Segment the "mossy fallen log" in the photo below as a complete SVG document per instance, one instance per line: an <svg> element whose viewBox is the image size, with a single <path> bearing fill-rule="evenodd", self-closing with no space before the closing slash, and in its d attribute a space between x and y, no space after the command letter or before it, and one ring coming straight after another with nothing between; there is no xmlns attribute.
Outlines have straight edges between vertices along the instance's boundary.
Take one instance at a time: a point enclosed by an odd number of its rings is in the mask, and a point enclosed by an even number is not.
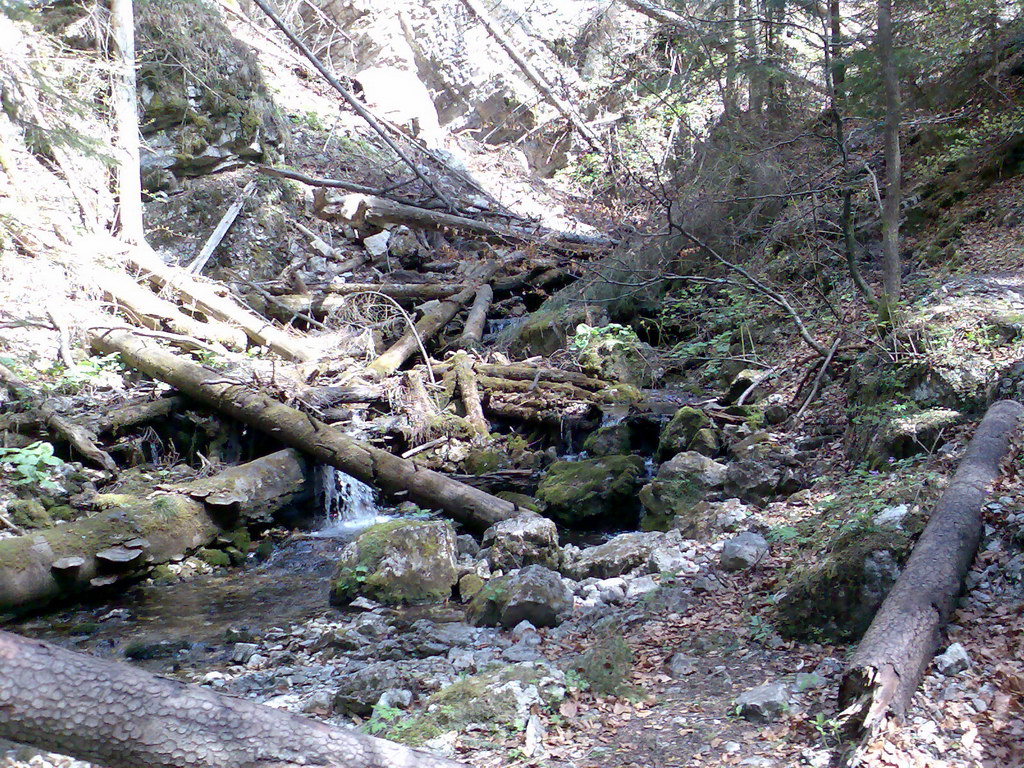
<svg viewBox="0 0 1024 768"><path fill-rule="evenodd" d="M467 768L462 764L349 730L340 730L310 719L192 685L154 675L125 664L111 662L0 631L0 737L115 768L298 768L303 765L324 768Z"/></svg>
<svg viewBox="0 0 1024 768"><path fill-rule="evenodd" d="M127 494L99 494L94 501L100 512L67 524L0 541L0 610L7 611L36 607L48 601L138 576L158 564L165 563L213 541L220 533L251 521L265 524L274 513L297 500L305 491L306 466L301 456L290 448L192 483L171 486L147 495Z"/></svg>
<svg viewBox="0 0 1024 768"><path fill-rule="evenodd" d="M955 608L965 575L973 560L982 532L982 505L992 482L999 476L999 464L1007 452L1012 432L1021 424L1024 405L1006 399L993 404L978 427L955 474L933 512L906 565L865 634L843 676L838 698L847 729L852 732L871 731L891 712L902 715L940 644L941 634Z"/></svg>
<svg viewBox="0 0 1024 768"><path fill-rule="evenodd" d="M268 434L274 438L388 493L408 492L410 499L425 506L442 509L455 519L475 528L483 529L520 511L516 505L470 487L384 451L352 439L318 419L252 389L246 384L167 351L152 340L118 328L92 327L90 331L93 348L108 353L118 352L126 365L173 386L186 395Z"/></svg>

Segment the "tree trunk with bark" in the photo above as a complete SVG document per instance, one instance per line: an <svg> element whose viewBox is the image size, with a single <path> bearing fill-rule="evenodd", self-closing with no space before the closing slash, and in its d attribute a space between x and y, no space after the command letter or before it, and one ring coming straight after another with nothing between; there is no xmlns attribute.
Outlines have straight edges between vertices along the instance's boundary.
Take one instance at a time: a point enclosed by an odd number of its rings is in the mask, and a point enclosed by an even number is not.
<svg viewBox="0 0 1024 768"><path fill-rule="evenodd" d="M886 165L885 180L885 196L882 214L882 250L883 294L880 302L883 322L890 322L900 299L902 273L900 254L901 160L900 137L901 108L898 75L895 59L892 23L892 0L879 0L878 11L877 50L881 67L885 98L884 152Z"/></svg>
<svg viewBox="0 0 1024 768"><path fill-rule="evenodd" d="M1021 422L1024 406L1011 400L993 403L980 424L952 480L934 510L903 571L880 608L850 662L841 684L839 699L851 731L872 730L890 710L900 715L906 708L940 642L942 631L956 606L963 579L974 558L982 531L982 506L991 484L999 475L999 464L1007 452L1011 435Z"/></svg>
<svg viewBox="0 0 1024 768"><path fill-rule="evenodd" d="M459 483L445 476L348 437L323 422L251 389L246 384L166 351L152 341L118 328L93 327L90 331L93 348L106 353L119 352L126 365L173 386L180 391L220 412L262 431L274 438L388 493L407 491L412 500L424 506L442 509L454 518L474 528L482 529L520 512L516 505Z"/></svg>
<svg viewBox="0 0 1024 768"><path fill-rule="evenodd" d="M332 728L316 721L148 673L125 664L106 661L0 631L0 737L114 768L381 768L467 768L458 763L351 731Z"/></svg>
<svg viewBox="0 0 1024 768"><path fill-rule="evenodd" d="M111 0L110 26L115 60L111 95L116 128L118 156L117 175L121 232L123 239L131 243L142 243L144 238L140 167L140 140L136 83L134 17L132 0Z"/></svg>
<svg viewBox="0 0 1024 768"><path fill-rule="evenodd" d="M33 609L48 601L142 575L151 568L211 542L220 533L252 520L268 526L274 513L296 501L305 493L306 466L300 455L291 450L285 450L193 483L179 484L145 496L115 493L98 495L94 502L103 511L70 523L0 541L0 611Z"/></svg>

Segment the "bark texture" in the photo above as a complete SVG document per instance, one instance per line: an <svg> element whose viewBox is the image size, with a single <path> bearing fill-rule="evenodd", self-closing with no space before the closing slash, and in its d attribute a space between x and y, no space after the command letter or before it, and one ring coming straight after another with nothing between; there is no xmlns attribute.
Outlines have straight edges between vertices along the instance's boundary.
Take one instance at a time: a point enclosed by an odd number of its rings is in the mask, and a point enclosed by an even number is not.
<svg viewBox="0 0 1024 768"><path fill-rule="evenodd" d="M145 497L127 494L99 494L95 502L103 511L74 522L0 541L0 612L35 607L44 602L137 576L153 567L211 542L219 533L251 520L268 523L274 512L290 504L303 493L306 473L301 455L287 449L192 484L173 486Z"/></svg>
<svg viewBox="0 0 1024 768"><path fill-rule="evenodd" d="M169 383L180 391L216 410L264 432L278 440L387 492L408 491L411 499L426 506L442 509L454 518L476 528L485 528L520 511L516 505L470 487L381 450L351 439L323 422L251 389L245 384L166 351L151 341L121 329L92 328L92 346L103 352L119 352L127 365L152 377Z"/></svg>
<svg viewBox="0 0 1024 768"><path fill-rule="evenodd" d="M982 530L982 506L990 485L999 475L999 465L1008 450L1010 436L1020 422L1024 406L1011 400L993 403L978 428L950 484L938 502L900 577L883 603L850 662L840 687L840 705L846 709L850 730L870 730L880 723L889 710L900 715L906 708L940 642L941 633L956 606L962 582L976 552Z"/></svg>
<svg viewBox="0 0 1024 768"><path fill-rule="evenodd" d="M106 661L0 631L0 737L73 756L113 768L275 768L322 766L329 768L459 768L460 764L375 738L329 727L312 720L154 675L124 664Z"/></svg>

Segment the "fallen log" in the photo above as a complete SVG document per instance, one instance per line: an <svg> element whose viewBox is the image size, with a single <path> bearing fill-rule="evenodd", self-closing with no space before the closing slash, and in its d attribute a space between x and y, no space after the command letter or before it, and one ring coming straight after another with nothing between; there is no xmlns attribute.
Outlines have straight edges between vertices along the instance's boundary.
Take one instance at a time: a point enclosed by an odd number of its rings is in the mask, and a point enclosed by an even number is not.
<svg viewBox="0 0 1024 768"><path fill-rule="evenodd" d="M251 389L248 385L169 352L150 340L119 328L95 327L89 330L92 345L100 351L120 353L125 364L154 378L166 382L190 397L266 433L275 439L300 450L322 463L329 464L388 493L407 491L412 500L424 506L442 509L454 518L474 528L484 528L518 513L516 505L464 485L435 472L421 468L414 463L350 438L321 421Z"/></svg>
<svg viewBox="0 0 1024 768"><path fill-rule="evenodd" d="M194 260L188 266L186 270L194 274L198 274L202 272L213 253L221 242L234 222L248 198L256 188L256 182L254 180L249 182L239 195L226 211Z"/></svg>
<svg viewBox="0 0 1024 768"><path fill-rule="evenodd" d="M136 324L155 330L161 330L218 343L232 350L244 350L247 345L247 335L242 329L217 322L203 322L184 314L175 304L158 296L148 289L140 285L128 275L110 270L106 270L93 276L105 298L115 304Z"/></svg>
<svg viewBox="0 0 1024 768"><path fill-rule="evenodd" d="M352 731L336 729L310 719L152 674L122 663L111 662L0 631L0 737L115 768L309 768L467 768L458 763Z"/></svg>
<svg viewBox="0 0 1024 768"><path fill-rule="evenodd" d="M319 188L314 195L314 211L317 216L328 221L345 223L358 228L369 226L384 227L400 224L416 228L458 231L503 244L508 242L539 243L564 251L591 251L613 247L617 242L608 238L548 230L541 228L530 229L482 221L468 217L407 205L383 198L364 194L342 194L326 188Z"/></svg>
<svg viewBox="0 0 1024 768"><path fill-rule="evenodd" d="M582 388L600 391L615 386L615 382L610 382L580 373L553 368L542 368L523 363L504 364L496 364L477 362L473 366L478 374L496 378L540 383L547 382L572 384ZM444 373L452 363L448 362L433 363L434 372Z"/></svg>
<svg viewBox="0 0 1024 768"><path fill-rule="evenodd" d="M268 303L268 310L274 314L275 305L290 314L307 313L317 317L324 317L350 305L350 296L360 294L380 294L401 302L424 302L434 300L444 300L457 295L466 288L462 285L451 286L430 284L394 285L350 284L328 289L330 293L318 295L304 295L288 294L275 296L273 301Z"/></svg>
<svg viewBox="0 0 1024 768"><path fill-rule="evenodd" d="M87 428L68 419L57 412L51 401L44 398L37 393L25 382L6 366L0 364L0 383L17 397L21 399L38 413L39 421L55 434L73 447L80 455L91 463L113 474L118 473L118 466L110 455L97 446L95 436Z"/></svg>
<svg viewBox="0 0 1024 768"><path fill-rule="evenodd" d="M473 348L480 345L487 319L487 314L493 301L494 291L490 285L485 284L478 289L473 303L471 307L462 333L458 342L459 346L465 348Z"/></svg>
<svg viewBox="0 0 1024 768"><path fill-rule="evenodd" d="M170 486L159 492L143 496L127 494L99 494L93 500L103 511L70 523L0 541L0 611L34 608L48 601L138 576L158 564L164 563L211 542L220 533L248 522L270 523L273 513L296 501L304 492L306 469L302 457L293 450L285 450L193 483Z"/></svg>
<svg viewBox="0 0 1024 768"><path fill-rule="evenodd" d="M955 608L964 577L975 555L982 529L982 505L992 482L998 477L1000 463L1008 449L1011 434L1021 422L1024 405L1006 400L992 404L978 428L951 482L939 500L904 569L879 610L850 661L841 683L839 701L847 729L854 733L874 730L890 711L897 715L904 713L941 640L941 633Z"/></svg>
<svg viewBox="0 0 1024 768"><path fill-rule="evenodd" d="M281 356L294 361L304 362L313 359L315 355L312 347L244 307L231 297L218 294L214 285L200 281L184 270L165 265L154 252L139 248L129 252L128 259L147 278L160 287L169 287L206 315L241 328L252 341L261 346L266 346Z"/></svg>
<svg viewBox="0 0 1024 768"><path fill-rule="evenodd" d="M468 356L464 353L460 353L455 356L454 364L461 397L466 413L467 420L478 434L485 436L490 433L490 426L484 416L479 389L477 385L477 379Z"/></svg>
<svg viewBox="0 0 1024 768"><path fill-rule="evenodd" d="M386 351L370 364L367 369L370 374L378 378L383 378L392 374L414 354L422 348L425 343L441 331L476 294L477 285L470 285L449 299L442 301L425 313L423 317ZM482 266L473 277L474 282L482 284L490 280L499 267L496 261Z"/></svg>

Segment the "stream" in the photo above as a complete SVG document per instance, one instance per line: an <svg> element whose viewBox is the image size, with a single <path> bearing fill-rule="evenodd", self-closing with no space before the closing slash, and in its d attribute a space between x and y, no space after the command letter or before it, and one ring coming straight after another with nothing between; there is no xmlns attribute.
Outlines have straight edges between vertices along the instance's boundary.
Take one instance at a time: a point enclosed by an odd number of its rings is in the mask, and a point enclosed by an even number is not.
<svg viewBox="0 0 1024 768"><path fill-rule="evenodd" d="M22 634L107 658L128 659L153 672L170 673L184 666L200 671L231 663L234 643L252 641L320 615L341 613L328 604L329 585L340 551L365 527L390 518L382 514L372 487L328 466L316 469L315 482L321 522L317 531L294 534L283 541L265 562L258 562L251 554L245 566L200 575L170 584L142 582L117 595L86 596L69 607L19 621L14 628Z"/></svg>

